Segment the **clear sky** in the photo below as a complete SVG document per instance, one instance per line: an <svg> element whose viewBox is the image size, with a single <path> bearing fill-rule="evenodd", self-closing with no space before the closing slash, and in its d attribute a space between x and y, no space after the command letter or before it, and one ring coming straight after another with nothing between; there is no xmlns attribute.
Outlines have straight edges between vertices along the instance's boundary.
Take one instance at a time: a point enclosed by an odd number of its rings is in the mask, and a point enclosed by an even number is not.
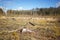
<svg viewBox="0 0 60 40"><path fill-rule="evenodd" d="M17 10L22 9L27 9L40 8L47 8L52 7L56 7L56 5L59 1L60 4L60 0L0 0L0 7L3 7L7 9L19 9Z"/></svg>

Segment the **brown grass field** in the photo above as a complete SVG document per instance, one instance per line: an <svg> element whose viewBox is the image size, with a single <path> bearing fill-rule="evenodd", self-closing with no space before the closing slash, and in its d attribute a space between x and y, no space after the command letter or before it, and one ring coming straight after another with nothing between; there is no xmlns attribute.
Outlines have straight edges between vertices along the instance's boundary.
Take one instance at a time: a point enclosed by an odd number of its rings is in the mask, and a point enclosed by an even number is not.
<svg viewBox="0 0 60 40"><path fill-rule="evenodd" d="M6 17L2 16L4 17L0 17L0 40L60 40L60 21L58 19L60 18L56 17ZM20 31L22 27L23 28L24 28L25 26L26 28L31 30L35 32L28 33L30 32L21 33ZM34 26L30 24L29 23L30 21L33 25L34 23Z"/></svg>

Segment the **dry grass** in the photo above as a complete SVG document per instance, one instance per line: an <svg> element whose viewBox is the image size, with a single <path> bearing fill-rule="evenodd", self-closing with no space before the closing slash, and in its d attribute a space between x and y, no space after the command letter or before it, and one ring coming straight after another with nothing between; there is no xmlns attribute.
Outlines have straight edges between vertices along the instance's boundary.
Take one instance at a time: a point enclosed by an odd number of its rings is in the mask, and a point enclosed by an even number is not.
<svg viewBox="0 0 60 40"><path fill-rule="evenodd" d="M0 40L59 40L60 36L60 29L59 25L60 23L59 23L56 21L50 22L52 21L48 21L44 19L31 19L27 18L29 19L17 18L18 17L14 18L9 17L11 18L2 17L4 18L0 18ZM25 27L34 31L34 33L27 33L29 32L24 33L20 33L19 30L15 32L12 32L10 33L4 31L8 31L15 30L21 27ZM32 26L31 24L28 23L30 22L32 23L36 26Z"/></svg>

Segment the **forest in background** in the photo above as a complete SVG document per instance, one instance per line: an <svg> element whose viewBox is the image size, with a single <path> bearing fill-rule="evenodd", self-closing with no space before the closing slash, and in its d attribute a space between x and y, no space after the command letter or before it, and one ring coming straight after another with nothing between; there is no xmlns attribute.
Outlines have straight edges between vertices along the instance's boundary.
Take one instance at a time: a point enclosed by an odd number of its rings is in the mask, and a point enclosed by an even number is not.
<svg viewBox="0 0 60 40"><path fill-rule="evenodd" d="M30 10L7 10L6 12L2 11L5 9L1 8L0 9L0 16L15 16L26 15L39 16L56 16L60 15L60 7L55 8L51 7L49 8L37 8Z"/></svg>

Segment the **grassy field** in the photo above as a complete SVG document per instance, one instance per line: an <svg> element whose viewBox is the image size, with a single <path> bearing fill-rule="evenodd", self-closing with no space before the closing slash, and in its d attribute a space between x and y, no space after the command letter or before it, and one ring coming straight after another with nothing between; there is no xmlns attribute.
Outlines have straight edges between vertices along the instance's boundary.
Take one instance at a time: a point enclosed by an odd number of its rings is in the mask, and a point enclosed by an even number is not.
<svg viewBox="0 0 60 40"><path fill-rule="evenodd" d="M1 17L0 20L0 40L60 40L60 22L57 21L57 18L53 19L52 17ZM20 28L24 28L25 27L29 29L35 31L31 33L28 33L30 32L22 33L20 32ZM34 23L34 26L29 23L30 21L33 25ZM14 31L15 30L17 31Z"/></svg>

